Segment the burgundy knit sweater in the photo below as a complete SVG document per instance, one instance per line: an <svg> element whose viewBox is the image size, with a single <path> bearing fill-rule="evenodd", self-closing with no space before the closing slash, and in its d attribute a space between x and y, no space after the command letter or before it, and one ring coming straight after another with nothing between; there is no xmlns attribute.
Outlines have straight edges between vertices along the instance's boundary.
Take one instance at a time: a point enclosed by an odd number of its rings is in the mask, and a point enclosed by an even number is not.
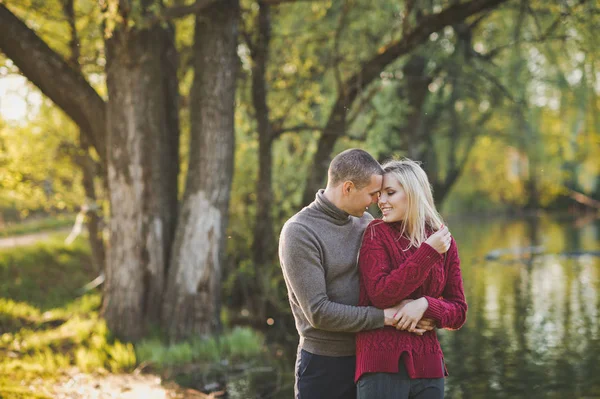
<svg viewBox="0 0 600 399"><path fill-rule="evenodd" d="M465 300L457 246L453 239L447 254L441 255L425 242L418 248L407 249L410 241L400 233L400 223L386 223L380 220L373 220L365 231L359 256L360 282L360 293L359 306L374 306L382 309L391 307L406 299L417 299L424 296L428 301L429 305L424 317L434 319L438 328L459 329L466 321L467 304ZM382 372L397 373L400 356L405 353L403 360L410 378L441 378L447 375L442 352L435 330L429 331L420 336L406 331L399 331L392 327L385 327L381 329L364 331L357 334L357 364L355 378L357 382L363 373Z"/></svg>

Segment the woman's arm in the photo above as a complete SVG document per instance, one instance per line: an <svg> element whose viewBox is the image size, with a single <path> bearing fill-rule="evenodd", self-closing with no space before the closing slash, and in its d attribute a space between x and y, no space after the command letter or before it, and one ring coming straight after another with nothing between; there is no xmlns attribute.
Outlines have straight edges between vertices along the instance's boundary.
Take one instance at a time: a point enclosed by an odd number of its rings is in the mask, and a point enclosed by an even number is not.
<svg viewBox="0 0 600 399"><path fill-rule="evenodd" d="M405 299L422 284L427 277L433 265L441 259L441 255L425 242L412 255L405 259L396 267L391 266L397 264L399 260L393 259L393 250L387 247L388 243L384 226L370 225L366 230L359 256L359 268L366 293L371 303L376 307L382 309L392 307Z"/></svg>
<svg viewBox="0 0 600 399"><path fill-rule="evenodd" d="M438 328L457 329L461 327L466 322L467 305L464 293L463 282L460 267L460 262L456 243L453 239L449 252L447 261L448 269L448 277L441 298L436 298L425 295L429 305L423 316L425 318L431 318L435 320Z"/></svg>

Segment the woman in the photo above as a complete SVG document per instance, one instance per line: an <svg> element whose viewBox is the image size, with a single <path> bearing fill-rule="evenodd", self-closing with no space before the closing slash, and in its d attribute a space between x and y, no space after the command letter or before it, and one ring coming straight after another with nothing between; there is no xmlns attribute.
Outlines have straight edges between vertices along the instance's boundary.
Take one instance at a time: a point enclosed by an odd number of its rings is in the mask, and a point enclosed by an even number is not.
<svg viewBox="0 0 600 399"><path fill-rule="evenodd" d="M437 328L459 329L466 320L467 305L465 300L457 247L434 204L430 185L425 173L418 163L409 160L387 162L384 167L383 185L378 204L384 219L371 222L364 235L359 257L359 267L361 276L360 305L388 308L400 303L404 304L397 314L398 323L396 328L390 327L357 333L357 364L355 378L357 382L358 399L414 398L425 399L444 398L444 378L447 374L440 345L435 331L427 320L432 318Z"/></svg>

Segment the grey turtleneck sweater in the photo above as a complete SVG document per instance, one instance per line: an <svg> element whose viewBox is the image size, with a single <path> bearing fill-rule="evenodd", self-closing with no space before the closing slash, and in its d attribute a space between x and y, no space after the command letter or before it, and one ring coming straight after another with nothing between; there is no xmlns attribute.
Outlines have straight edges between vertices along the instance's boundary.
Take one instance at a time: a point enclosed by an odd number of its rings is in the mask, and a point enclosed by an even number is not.
<svg viewBox="0 0 600 399"><path fill-rule="evenodd" d="M300 347L311 353L329 356L346 356L355 354L355 332L384 327L384 315L382 310L371 307L358 307L359 293L359 274L357 268L357 258L364 230L373 218L367 212L360 218L354 217L336 207L324 196L324 190L317 192L315 201L303 209L286 222L281 232L279 244L279 257L288 292L290 304L300 338Z"/></svg>

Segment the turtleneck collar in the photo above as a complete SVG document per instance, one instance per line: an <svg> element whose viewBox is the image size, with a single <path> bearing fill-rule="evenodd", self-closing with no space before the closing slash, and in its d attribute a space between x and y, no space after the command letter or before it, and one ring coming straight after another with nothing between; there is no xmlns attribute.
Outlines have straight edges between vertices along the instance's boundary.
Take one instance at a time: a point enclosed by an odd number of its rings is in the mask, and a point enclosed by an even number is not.
<svg viewBox="0 0 600 399"><path fill-rule="evenodd" d="M348 221L350 215L346 212L340 209L328 200L324 194L324 189L321 189L317 192L315 200L311 205L312 208L321 212L325 214L340 223L344 223Z"/></svg>

